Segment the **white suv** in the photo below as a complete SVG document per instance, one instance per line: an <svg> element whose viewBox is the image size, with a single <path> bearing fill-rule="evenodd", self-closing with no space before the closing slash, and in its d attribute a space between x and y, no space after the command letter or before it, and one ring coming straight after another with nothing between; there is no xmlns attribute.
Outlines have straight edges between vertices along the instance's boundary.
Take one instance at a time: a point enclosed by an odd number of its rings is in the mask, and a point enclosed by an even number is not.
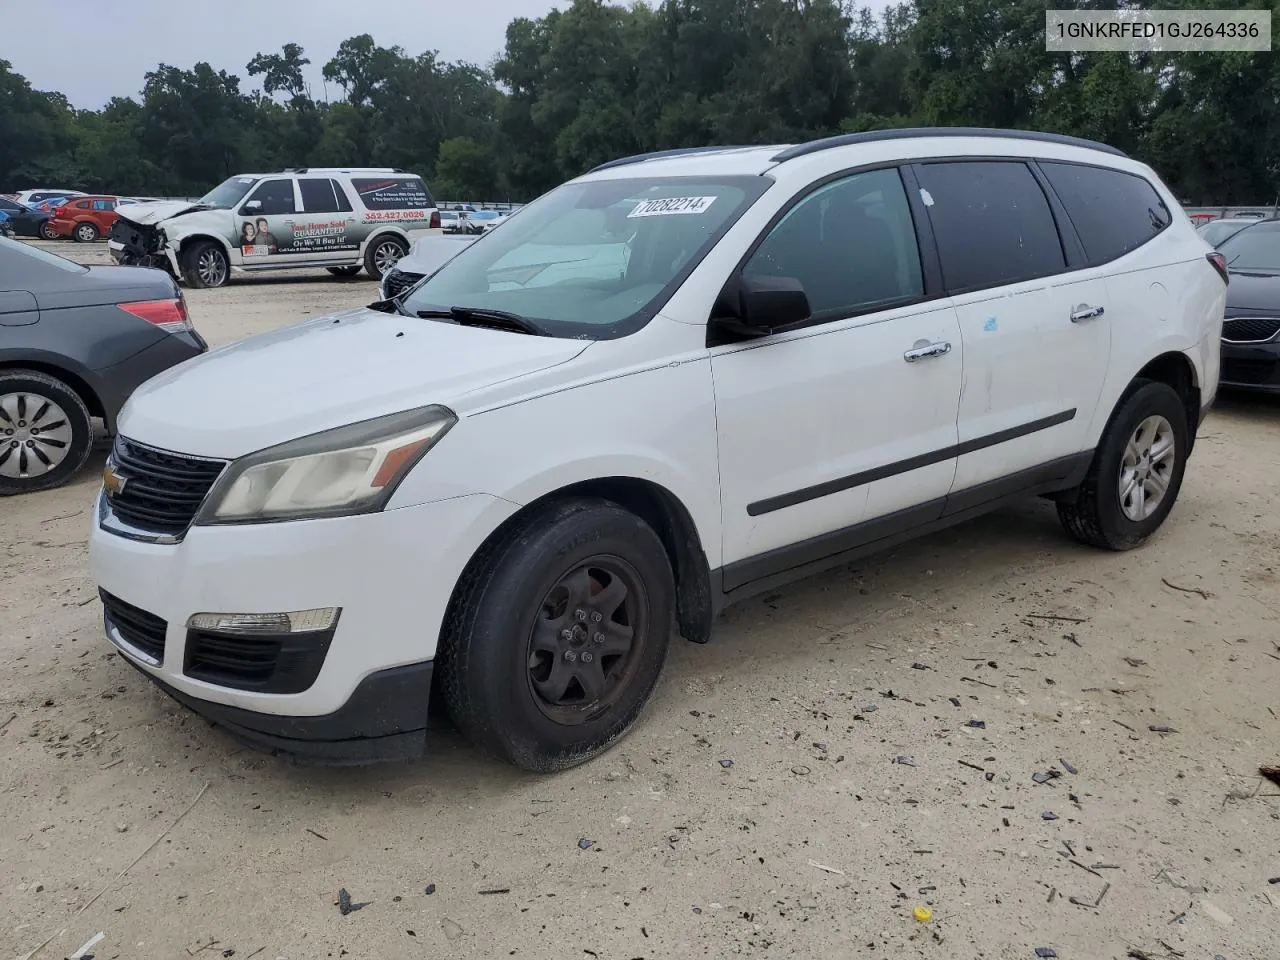
<svg viewBox="0 0 1280 960"><path fill-rule="evenodd" d="M245 174L231 177L196 202L180 200L135 203L120 208L108 240L109 251L118 264L162 267L193 288L218 287L227 282L233 268L248 272L298 268L325 268L337 276L351 277L363 269L377 281L408 251L413 232L440 227L440 215L425 183L419 176L392 168L302 168L271 174Z"/></svg>
<svg viewBox="0 0 1280 960"><path fill-rule="evenodd" d="M658 679L672 632L702 643L727 603L1034 494L1051 498L1075 538L1117 551L1143 543L1172 510L1200 419L1216 393L1226 270L1151 169L1101 144L1035 133L948 129L865 133L792 146L690 150L616 160L556 189L394 300L281 329L189 361L140 387L124 409L92 523L91 552L109 636L128 661L183 703L258 744L337 761L419 753L433 696L475 743L529 770L559 770L604 750L631 727Z"/></svg>

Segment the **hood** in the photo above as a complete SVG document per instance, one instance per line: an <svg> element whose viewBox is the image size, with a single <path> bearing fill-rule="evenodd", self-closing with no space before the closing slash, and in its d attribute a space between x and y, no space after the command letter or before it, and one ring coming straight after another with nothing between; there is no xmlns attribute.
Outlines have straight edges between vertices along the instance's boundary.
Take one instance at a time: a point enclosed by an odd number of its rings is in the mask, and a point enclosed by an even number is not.
<svg viewBox="0 0 1280 960"><path fill-rule="evenodd" d="M588 341L533 336L384 313L361 308L243 340L175 366L137 388L119 417L119 432L142 443L187 454L229 459L327 429L430 404L454 405L460 396L569 361L591 346Z"/></svg>
<svg viewBox="0 0 1280 960"><path fill-rule="evenodd" d="M152 225L188 212L209 209L187 201L176 200L151 203L128 204L117 208L117 214L122 218L141 225Z"/></svg>
<svg viewBox="0 0 1280 960"><path fill-rule="evenodd" d="M1280 316L1280 271L1269 273L1250 271L1237 272L1231 269L1227 295L1227 311L1228 317L1234 311L1242 311L1246 313L1266 312L1271 316Z"/></svg>

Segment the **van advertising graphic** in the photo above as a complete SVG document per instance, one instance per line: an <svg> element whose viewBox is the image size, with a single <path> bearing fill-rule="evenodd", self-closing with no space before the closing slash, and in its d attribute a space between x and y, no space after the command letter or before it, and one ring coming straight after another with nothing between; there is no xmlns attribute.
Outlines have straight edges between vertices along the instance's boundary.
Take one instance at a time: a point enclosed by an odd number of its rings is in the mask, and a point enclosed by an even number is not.
<svg viewBox="0 0 1280 960"><path fill-rule="evenodd" d="M325 221L299 222L289 219L278 222L274 232L266 217L243 220L238 240L242 256L247 260L276 255L293 255L298 254L321 255L332 252L358 250L367 230L358 230L353 219L336 219Z"/></svg>
<svg viewBox="0 0 1280 960"><path fill-rule="evenodd" d="M429 220L434 203L424 182L418 177L382 178L353 178L351 182L357 192L366 211L363 218L363 223L370 224L385 222L408 222Z"/></svg>

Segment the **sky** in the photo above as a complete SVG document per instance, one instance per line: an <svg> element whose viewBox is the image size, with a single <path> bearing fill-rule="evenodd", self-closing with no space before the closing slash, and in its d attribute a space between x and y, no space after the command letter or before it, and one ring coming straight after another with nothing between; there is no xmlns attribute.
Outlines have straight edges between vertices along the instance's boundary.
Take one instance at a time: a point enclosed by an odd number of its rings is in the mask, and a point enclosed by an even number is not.
<svg viewBox="0 0 1280 960"><path fill-rule="evenodd" d="M297 42L312 61L307 77L317 100L326 98L320 70L343 39L368 32L381 47L400 46L411 56L435 48L445 60L466 60L486 66L505 44L505 28L514 17L542 17L554 7L567 6L567 0L219 0L213 3L173 0L1 0L4 41L0 41L0 59L7 59L36 89L60 91L78 108L99 108L113 96L139 96L145 73L161 62L188 69L201 59L241 77L241 90L256 89L258 78L249 78L244 67L257 52L277 52L284 43ZM328 99L340 99L341 89L330 86ZM55 43L62 52L51 56Z"/></svg>

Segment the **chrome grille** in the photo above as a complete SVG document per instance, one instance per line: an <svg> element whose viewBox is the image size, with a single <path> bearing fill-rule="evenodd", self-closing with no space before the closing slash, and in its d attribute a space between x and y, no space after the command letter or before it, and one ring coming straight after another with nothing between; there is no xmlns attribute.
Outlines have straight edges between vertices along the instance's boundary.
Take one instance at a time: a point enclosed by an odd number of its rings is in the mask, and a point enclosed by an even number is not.
<svg viewBox="0 0 1280 960"><path fill-rule="evenodd" d="M213 484L226 466L226 461L185 456L149 447L123 437L117 437L108 464L108 471L124 483L113 491L110 480L103 487L110 510L123 522L143 532L175 537L182 535L190 525Z"/></svg>
<svg viewBox="0 0 1280 960"><path fill-rule="evenodd" d="M398 270L394 270L385 277L384 285L387 298L391 299L399 296L423 278L424 274L412 273Z"/></svg>
<svg viewBox="0 0 1280 960"><path fill-rule="evenodd" d="M1224 321L1222 339L1234 343L1255 343L1266 342L1276 337L1280 330L1280 318L1230 318Z"/></svg>

